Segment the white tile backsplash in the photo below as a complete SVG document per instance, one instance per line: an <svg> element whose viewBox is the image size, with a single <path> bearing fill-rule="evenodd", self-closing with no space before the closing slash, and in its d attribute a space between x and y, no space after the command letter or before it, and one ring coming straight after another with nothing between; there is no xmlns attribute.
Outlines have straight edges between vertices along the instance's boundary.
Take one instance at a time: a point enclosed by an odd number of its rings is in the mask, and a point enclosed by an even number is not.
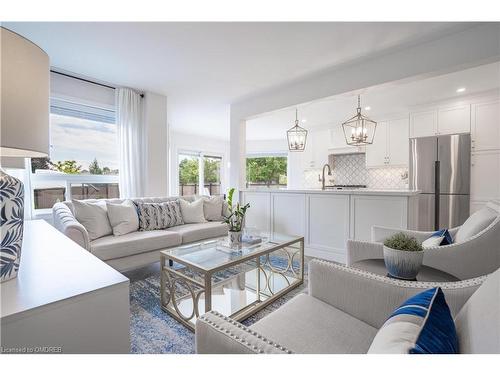
<svg viewBox="0 0 500 375"><path fill-rule="evenodd" d="M329 162L332 167L332 181L327 184L348 185L367 185L368 188L379 189L403 189L408 188L407 168L392 167L366 168L365 154L347 154L343 155L329 155ZM307 187L316 187L314 186L309 186L308 182L313 184L314 177L318 181L318 173L322 173L320 169L319 171L305 171L305 179ZM317 183L321 186L320 182Z"/></svg>

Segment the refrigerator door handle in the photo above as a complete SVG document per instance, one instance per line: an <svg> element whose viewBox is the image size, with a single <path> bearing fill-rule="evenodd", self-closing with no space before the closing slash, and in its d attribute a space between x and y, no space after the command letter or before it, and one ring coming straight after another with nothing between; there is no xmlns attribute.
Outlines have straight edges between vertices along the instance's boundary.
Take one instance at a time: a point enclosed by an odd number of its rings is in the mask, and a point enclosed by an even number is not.
<svg viewBox="0 0 500 375"><path fill-rule="evenodd" d="M439 230L440 217L439 212L440 214L440 161L436 160L434 164L435 184L435 201L434 222L434 230Z"/></svg>

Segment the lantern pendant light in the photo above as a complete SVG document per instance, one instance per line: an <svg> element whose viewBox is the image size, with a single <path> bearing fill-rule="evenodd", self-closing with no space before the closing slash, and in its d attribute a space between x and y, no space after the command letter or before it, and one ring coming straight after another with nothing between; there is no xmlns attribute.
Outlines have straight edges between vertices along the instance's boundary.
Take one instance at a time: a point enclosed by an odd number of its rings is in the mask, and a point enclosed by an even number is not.
<svg viewBox="0 0 500 375"><path fill-rule="evenodd" d="M289 151L304 151L305 149L307 137L307 130L299 126L298 114L298 110L296 108L296 114L295 125L290 129L287 132L288 147Z"/></svg>
<svg viewBox="0 0 500 375"><path fill-rule="evenodd" d="M358 94L358 104L357 111L356 115L351 118L342 124L344 134L347 145L358 146L372 144L374 137L377 124L376 122L361 114L360 96Z"/></svg>

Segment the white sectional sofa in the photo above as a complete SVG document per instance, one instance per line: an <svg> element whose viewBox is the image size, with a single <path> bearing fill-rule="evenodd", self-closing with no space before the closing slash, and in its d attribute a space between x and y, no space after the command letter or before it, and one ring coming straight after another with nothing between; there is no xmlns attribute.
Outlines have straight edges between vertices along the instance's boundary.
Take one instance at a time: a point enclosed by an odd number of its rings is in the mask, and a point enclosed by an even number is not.
<svg viewBox="0 0 500 375"><path fill-rule="evenodd" d="M71 239L114 268L121 272L159 261L159 252L165 249L210 238L222 236L227 234L227 228L226 224L216 221L192 224L186 224L168 228L164 230L138 231L119 236L109 235L91 241L85 227L76 220L72 201L66 201L55 204L53 208L53 218L55 227L61 232ZM144 198L132 200L147 203L159 203L178 199L178 197L160 197L158 198ZM198 196L186 196L181 198L193 202ZM116 203L122 203L124 199L110 199L105 201ZM86 200L86 202L96 202L99 200Z"/></svg>

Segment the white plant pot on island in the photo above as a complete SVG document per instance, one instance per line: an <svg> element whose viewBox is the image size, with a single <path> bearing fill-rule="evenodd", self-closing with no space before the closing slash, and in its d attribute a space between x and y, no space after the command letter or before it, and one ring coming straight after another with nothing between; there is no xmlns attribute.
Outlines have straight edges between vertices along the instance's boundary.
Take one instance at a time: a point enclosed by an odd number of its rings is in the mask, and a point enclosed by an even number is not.
<svg viewBox="0 0 500 375"><path fill-rule="evenodd" d="M252 208L246 215L246 225L257 228L265 235L273 236L283 234L304 236L306 255L346 263L346 242L349 238L364 241L372 241L371 230L373 225L407 229L412 228L414 220L411 207L420 192L405 189L399 190L388 190L364 188L360 189L326 190L316 189L244 189L240 191L240 203L250 203Z"/></svg>

